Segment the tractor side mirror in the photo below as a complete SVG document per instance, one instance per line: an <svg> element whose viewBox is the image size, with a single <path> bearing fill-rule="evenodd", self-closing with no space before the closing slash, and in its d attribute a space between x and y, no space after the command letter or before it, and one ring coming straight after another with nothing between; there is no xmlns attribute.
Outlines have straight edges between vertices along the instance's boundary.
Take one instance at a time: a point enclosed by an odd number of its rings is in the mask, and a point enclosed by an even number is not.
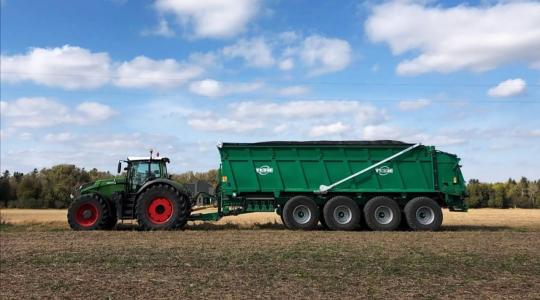
<svg viewBox="0 0 540 300"><path fill-rule="evenodd" d="M118 162L117 173L120 174L122 169L121 166L122 168L122 166L120 161Z"/></svg>

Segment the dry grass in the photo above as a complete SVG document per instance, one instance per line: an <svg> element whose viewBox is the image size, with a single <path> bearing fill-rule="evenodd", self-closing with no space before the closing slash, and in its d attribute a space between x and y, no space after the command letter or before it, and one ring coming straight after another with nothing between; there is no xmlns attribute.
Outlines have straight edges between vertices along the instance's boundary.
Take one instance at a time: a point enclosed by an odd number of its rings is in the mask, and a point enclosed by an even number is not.
<svg viewBox="0 0 540 300"><path fill-rule="evenodd" d="M171 232L142 232L130 230L87 232L68 231L64 219L54 219L61 214L65 217L65 211L49 211L51 218L45 218L46 213L33 214L25 219L21 210L3 210L2 218L17 225L3 225L0 234L0 276L1 280L0 299L39 298L226 298L316 298L499 298L540 299L540 210L499 210L485 209L462 213L445 213L444 231L440 232L340 232L322 231L306 232L283 230L277 217L271 214L243 215L204 225L190 224L188 230Z"/></svg>
<svg viewBox="0 0 540 300"><path fill-rule="evenodd" d="M444 209L444 215L443 230L490 230L492 231L504 229L517 230L540 231L540 210L528 209L471 209L468 213L450 212ZM11 224L30 225L46 224L59 228L67 228L67 211L54 209L2 209L0 212L1 220ZM252 213L242 215L226 217L217 222L206 223L219 226L220 225L233 225L240 228L251 228L258 224L282 224L278 215L274 213ZM212 209L197 210L197 213L215 211ZM200 224L202 222L196 222L191 225Z"/></svg>

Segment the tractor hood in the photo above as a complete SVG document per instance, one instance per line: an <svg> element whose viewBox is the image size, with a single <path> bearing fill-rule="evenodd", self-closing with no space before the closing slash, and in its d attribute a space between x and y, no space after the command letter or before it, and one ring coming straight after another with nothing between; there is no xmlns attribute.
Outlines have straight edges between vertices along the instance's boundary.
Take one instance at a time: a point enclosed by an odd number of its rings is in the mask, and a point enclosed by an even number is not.
<svg viewBox="0 0 540 300"><path fill-rule="evenodd" d="M118 190L123 190L123 187L126 181L126 177L121 176L98 180L81 185L78 189L79 194L83 194L93 192L100 192ZM108 195L102 195L105 196L110 196Z"/></svg>

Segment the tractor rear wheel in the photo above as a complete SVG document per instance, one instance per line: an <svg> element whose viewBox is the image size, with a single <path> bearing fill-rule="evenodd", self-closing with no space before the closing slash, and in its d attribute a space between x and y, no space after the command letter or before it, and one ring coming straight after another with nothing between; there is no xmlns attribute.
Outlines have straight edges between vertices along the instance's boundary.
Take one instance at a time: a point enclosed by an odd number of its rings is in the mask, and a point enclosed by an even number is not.
<svg viewBox="0 0 540 300"><path fill-rule="evenodd" d="M442 210L439 204L432 199L427 197L416 197L407 203L404 209L404 213L406 217L407 222L410 228L417 231L435 231L439 229L442 223L443 219L443 215Z"/></svg>
<svg viewBox="0 0 540 300"><path fill-rule="evenodd" d="M69 207L67 216L70 227L75 230L93 230L110 229L113 220L116 221L115 212L112 211L106 200L96 194L86 194L73 201Z"/></svg>
<svg viewBox="0 0 540 300"><path fill-rule="evenodd" d="M364 207L364 216L366 223L370 229L377 231L391 231L396 229L399 227L401 220L401 213L400 209L398 205L395 201L388 197L384 196L376 196L368 201Z"/></svg>
<svg viewBox="0 0 540 300"><path fill-rule="evenodd" d="M325 205L323 210L324 218L328 227L333 230L353 230L359 227L361 215L360 209L357 203L350 198L345 196L337 196L330 199Z"/></svg>
<svg viewBox="0 0 540 300"><path fill-rule="evenodd" d="M320 214L318 205L310 198L305 196L295 196L287 201L284 207L282 215L285 226L290 229L294 229L311 230L315 229L319 221L319 214Z"/></svg>
<svg viewBox="0 0 540 300"><path fill-rule="evenodd" d="M157 184L150 187L139 196L136 207L137 219L140 227L145 230L166 230L182 228L186 224L191 211L190 200L188 196L169 185L161 184Z"/></svg>

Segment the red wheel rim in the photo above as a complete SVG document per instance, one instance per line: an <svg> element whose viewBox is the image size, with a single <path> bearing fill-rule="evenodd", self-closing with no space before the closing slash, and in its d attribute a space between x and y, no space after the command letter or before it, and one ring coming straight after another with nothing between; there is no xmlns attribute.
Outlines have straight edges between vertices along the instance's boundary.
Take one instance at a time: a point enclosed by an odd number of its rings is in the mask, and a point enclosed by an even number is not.
<svg viewBox="0 0 540 300"><path fill-rule="evenodd" d="M156 224L162 224L168 222L171 217L173 213L173 207L172 203L169 199L165 198L154 198L149 204L147 208L147 213L150 220L151 221Z"/></svg>
<svg viewBox="0 0 540 300"><path fill-rule="evenodd" d="M93 203L85 203L81 205L77 208L76 215L76 222L80 225L84 227L89 227L93 225L97 222L99 214L99 212L97 206Z"/></svg>

